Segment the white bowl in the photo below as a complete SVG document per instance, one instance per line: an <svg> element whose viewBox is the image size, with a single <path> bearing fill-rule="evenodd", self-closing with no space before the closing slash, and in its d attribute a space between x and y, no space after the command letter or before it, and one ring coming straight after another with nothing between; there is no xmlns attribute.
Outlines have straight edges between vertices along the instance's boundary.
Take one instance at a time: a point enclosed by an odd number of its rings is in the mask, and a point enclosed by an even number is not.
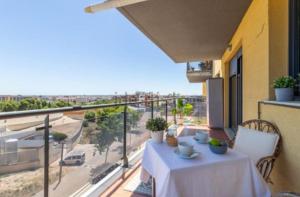
<svg viewBox="0 0 300 197"><path fill-rule="evenodd" d="M198 139L200 141L207 141L208 137L208 133L206 132L201 131L197 131L195 136L197 140Z"/></svg>
<svg viewBox="0 0 300 197"><path fill-rule="evenodd" d="M193 145L190 144L186 142L179 142L178 147L179 153L185 155L189 156L190 155L193 153Z"/></svg>

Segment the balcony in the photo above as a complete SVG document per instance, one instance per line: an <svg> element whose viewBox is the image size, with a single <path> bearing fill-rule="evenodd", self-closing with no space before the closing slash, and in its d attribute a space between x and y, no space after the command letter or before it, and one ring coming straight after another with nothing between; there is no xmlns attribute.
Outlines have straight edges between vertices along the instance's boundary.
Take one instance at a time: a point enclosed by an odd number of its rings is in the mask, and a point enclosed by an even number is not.
<svg viewBox="0 0 300 197"><path fill-rule="evenodd" d="M206 62L201 62L197 63L193 62L188 62L187 65L187 69L186 74L188 79L190 83L202 83L206 81L208 79L212 77L213 71L213 62L211 61L204 61Z"/></svg>
<svg viewBox="0 0 300 197"><path fill-rule="evenodd" d="M0 143L0 180L2 184L0 192L0 196L60 196L97 196L109 191L119 183L121 177L131 174L132 166L136 166L140 161L145 141L149 139L150 133L145 127L146 120L158 117L165 118L170 125L179 120L178 116L171 115L176 98L170 97L169 98L141 101L96 105L76 106L41 110L9 112L0 113L0 126L1 130ZM193 105L193 113L186 117L184 124L189 125L205 124L206 118L206 104L201 98L193 97L183 99ZM55 137L59 131L67 136L63 141L57 141ZM78 153L85 153L84 160ZM179 127L178 134L182 131L183 127Z"/></svg>

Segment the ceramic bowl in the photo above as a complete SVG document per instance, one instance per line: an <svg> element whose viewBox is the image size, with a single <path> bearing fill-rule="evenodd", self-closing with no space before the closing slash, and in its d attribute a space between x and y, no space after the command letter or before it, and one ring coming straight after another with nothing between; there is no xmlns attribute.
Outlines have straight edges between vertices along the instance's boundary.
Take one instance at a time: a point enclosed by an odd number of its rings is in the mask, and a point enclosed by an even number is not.
<svg viewBox="0 0 300 197"><path fill-rule="evenodd" d="M209 148L213 153L218 154L225 154L227 152L228 146L227 144L223 144L219 146L217 146L211 145L209 142Z"/></svg>
<svg viewBox="0 0 300 197"><path fill-rule="evenodd" d="M204 142L208 140L208 133L206 132L201 131L197 131L195 134L196 139L197 139L202 142Z"/></svg>
<svg viewBox="0 0 300 197"><path fill-rule="evenodd" d="M193 152L193 145L190 144L186 142L179 142L178 145L178 149L180 154L186 155L188 156L192 154Z"/></svg>

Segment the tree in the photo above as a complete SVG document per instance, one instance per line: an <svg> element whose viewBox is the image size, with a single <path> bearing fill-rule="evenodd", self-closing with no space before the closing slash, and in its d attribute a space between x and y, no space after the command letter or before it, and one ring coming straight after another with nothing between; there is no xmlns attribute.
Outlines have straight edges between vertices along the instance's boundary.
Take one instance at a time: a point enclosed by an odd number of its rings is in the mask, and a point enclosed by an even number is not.
<svg viewBox="0 0 300 197"><path fill-rule="evenodd" d="M53 132L52 135L53 136L53 140L59 143L60 145L61 143L61 157L60 166L59 179L58 183L56 187L60 184L62 175L62 170L63 160L63 156L64 142L65 140L68 136L66 134L58 132Z"/></svg>
<svg viewBox="0 0 300 197"><path fill-rule="evenodd" d="M135 110L132 110L128 109L127 122L127 126L126 124L127 131L129 134L129 145L131 145L131 141L132 135L134 132L133 133L132 129L137 127L138 121L139 121L141 117L141 113Z"/></svg>
<svg viewBox="0 0 300 197"><path fill-rule="evenodd" d="M191 114L193 111L193 105L189 103L188 103L184 105L183 112L184 115L187 116L191 115Z"/></svg>
<svg viewBox="0 0 300 197"><path fill-rule="evenodd" d="M2 105L2 111L5 112L16 111L18 110L18 106L16 102L14 101L5 101Z"/></svg>
<svg viewBox="0 0 300 197"><path fill-rule="evenodd" d="M102 109L97 112L97 122L98 128L101 131L96 134L96 144L95 146L99 152L100 155L104 153L105 151L105 164L107 163L107 159L110 147L115 141L122 141L123 131L123 117L122 113L119 113L117 109L113 110L108 108L104 109Z"/></svg>
<svg viewBox="0 0 300 197"><path fill-rule="evenodd" d="M22 99L19 104L18 109L19 110L28 110L31 104L30 103L27 99Z"/></svg>
<svg viewBox="0 0 300 197"><path fill-rule="evenodd" d="M70 103L66 102L62 100L57 100L59 101L55 101L53 104L53 107L65 107L70 106Z"/></svg>
<svg viewBox="0 0 300 197"><path fill-rule="evenodd" d="M96 115L95 112L91 111L87 111L86 113L85 111L84 119L90 122L95 122Z"/></svg>

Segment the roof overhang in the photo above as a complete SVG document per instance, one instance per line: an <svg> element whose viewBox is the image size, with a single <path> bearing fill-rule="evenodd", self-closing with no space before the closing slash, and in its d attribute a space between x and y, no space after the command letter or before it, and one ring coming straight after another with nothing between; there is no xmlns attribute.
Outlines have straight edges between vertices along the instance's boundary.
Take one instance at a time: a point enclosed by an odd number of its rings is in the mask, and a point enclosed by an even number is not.
<svg viewBox="0 0 300 197"><path fill-rule="evenodd" d="M149 1L142 0L138 1L130 0L126 0L134 3L128 3L124 6L114 6L140 30L170 57L176 62L184 62L202 60L220 59L222 55L228 46L231 39L241 20L249 6L252 0L147 0ZM117 1L115 0L110 0L106 2Z"/></svg>

